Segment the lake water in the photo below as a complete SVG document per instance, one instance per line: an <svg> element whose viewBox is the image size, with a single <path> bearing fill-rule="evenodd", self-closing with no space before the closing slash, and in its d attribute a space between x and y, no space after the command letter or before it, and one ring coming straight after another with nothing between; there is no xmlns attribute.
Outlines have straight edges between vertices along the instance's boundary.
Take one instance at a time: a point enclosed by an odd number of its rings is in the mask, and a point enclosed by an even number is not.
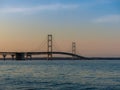
<svg viewBox="0 0 120 90"><path fill-rule="evenodd" d="M85 60L87 61L81 60L69 60L67 61L60 60L56 61L0 61L0 90L120 90L120 60L113 60L115 61L109 60L101 60L103 61L97 60L89 60L91 61Z"/></svg>

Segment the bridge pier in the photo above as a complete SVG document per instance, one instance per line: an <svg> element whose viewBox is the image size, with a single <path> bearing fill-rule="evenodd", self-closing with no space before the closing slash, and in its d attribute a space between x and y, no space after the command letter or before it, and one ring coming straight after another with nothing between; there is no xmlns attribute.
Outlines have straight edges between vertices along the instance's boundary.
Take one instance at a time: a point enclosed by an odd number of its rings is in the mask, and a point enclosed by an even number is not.
<svg viewBox="0 0 120 90"><path fill-rule="evenodd" d="M25 53L16 53L16 60L25 60Z"/></svg>
<svg viewBox="0 0 120 90"><path fill-rule="evenodd" d="M12 54L11 56L13 61L14 59L15 61L15 55Z"/></svg>
<svg viewBox="0 0 120 90"><path fill-rule="evenodd" d="M6 56L8 55L4 54L3 55L3 60L6 60Z"/></svg>
<svg viewBox="0 0 120 90"><path fill-rule="evenodd" d="M32 59L32 55L27 55L26 57L27 61L28 59L31 60Z"/></svg>

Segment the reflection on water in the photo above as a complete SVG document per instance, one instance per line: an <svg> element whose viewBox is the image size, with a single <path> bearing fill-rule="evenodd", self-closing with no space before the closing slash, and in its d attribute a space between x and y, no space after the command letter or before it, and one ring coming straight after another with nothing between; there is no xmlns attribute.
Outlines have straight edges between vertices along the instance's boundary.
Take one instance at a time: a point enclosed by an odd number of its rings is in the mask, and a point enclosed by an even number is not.
<svg viewBox="0 0 120 90"><path fill-rule="evenodd" d="M75 60L73 61L0 61L0 90L120 90L120 61L118 60L112 61L108 60L104 61L94 61L96 60L90 61L79 61Z"/></svg>

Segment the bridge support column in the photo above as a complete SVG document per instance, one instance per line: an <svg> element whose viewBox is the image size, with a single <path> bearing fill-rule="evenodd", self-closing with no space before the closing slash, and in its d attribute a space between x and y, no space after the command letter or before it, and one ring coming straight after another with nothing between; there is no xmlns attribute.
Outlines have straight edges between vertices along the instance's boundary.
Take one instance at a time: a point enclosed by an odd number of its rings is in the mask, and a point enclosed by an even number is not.
<svg viewBox="0 0 120 90"><path fill-rule="evenodd" d="M16 60L25 60L25 53L16 53Z"/></svg>
<svg viewBox="0 0 120 90"><path fill-rule="evenodd" d="M14 59L15 61L15 55L11 55L13 61Z"/></svg>
<svg viewBox="0 0 120 90"><path fill-rule="evenodd" d="M47 49L48 53L48 60L51 60L52 58L52 53L53 47L52 42L53 44L52 39L52 35L48 35L48 51Z"/></svg>
<svg viewBox="0 0 120 90"><path fill-rule="evenodd" d="M6 56L8 55L4 54L3 55L3 60L6 60Z"/></svg>
<svg viewBox="0 0 120 90"><path fill-rule="evenodd" d="M27 60L31 60L32 59L32 55L27 55L26 58Z"/></svg>

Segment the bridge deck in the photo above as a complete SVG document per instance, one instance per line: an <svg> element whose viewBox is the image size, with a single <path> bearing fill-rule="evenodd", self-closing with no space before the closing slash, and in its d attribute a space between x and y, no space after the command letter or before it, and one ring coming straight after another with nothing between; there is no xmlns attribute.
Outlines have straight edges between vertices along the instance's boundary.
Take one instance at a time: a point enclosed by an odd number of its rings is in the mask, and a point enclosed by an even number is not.
<svg viewBox="0 0 120 90"><path fill-rule="evenodd" d="M73 56L79 58L84 58L86 57L82 56L79 55L66 52L0 52L1 55L5 54L8 55L15 55L17 53L23 53L27 55L39 55L44 54L42 55L47 54L45 55L50 54L59 54L64 55Z"/></svg>

